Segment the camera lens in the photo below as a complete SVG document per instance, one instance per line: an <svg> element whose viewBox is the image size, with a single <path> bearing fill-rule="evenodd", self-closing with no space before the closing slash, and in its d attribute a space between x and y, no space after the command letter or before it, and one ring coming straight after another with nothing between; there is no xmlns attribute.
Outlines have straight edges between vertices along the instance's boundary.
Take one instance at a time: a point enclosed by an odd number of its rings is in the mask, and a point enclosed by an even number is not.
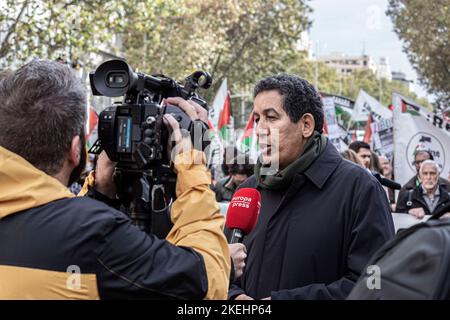
<svg viewBox="0 0 450 320"><path fill-rule="evenodd" d="M127 86L128 84L128 78L127 73L126 73L122 71L114 71L108 73L106 79L106 83L108 87L113 88L122 88Z"/></svg>
<svg viewBox="0 0 450 320"><path fill-rule="evenodd" d="M111 76L110 77L109 82L112 83L116 84L120 84L124 82L124 79L122 75L113 75Z"/></svg>
<svg viewBox="0 0 450 320"><path fill-rule="evenodd" d="M203 75L201 75L198 80L198 83L200 87L203 87L205 84L207 80L205 76Z"/></svg>

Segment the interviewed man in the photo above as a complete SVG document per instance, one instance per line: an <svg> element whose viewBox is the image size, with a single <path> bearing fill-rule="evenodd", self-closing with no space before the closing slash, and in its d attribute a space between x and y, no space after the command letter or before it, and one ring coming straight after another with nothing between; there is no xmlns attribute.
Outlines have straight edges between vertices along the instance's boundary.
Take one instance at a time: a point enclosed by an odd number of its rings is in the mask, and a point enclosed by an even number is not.
<svg viewBox="0 0 450 320"><path fill-rule="evenodd" d="M85 138L84 133L86 93L82 83L68 67L59 63L43 60L35 60L6 75L0 80L0 223L0 299L123 299L128 298L226 299L229 284L230 260L227 243L222 231L224 220L215 201L214 193L209 189L210 180L205 166L203 153L190 148L190 140L180 135L178 123L171 115L165 115L165 122L174 132L176 143L185 147L175 157L173 165L177 175L176 189L177 199L172 205L171 218L174 225L166 240L161 240L138 229L125 214L89 197L74 197L66 187L78 178L85 163ZM207 114L200 106L175 97L170 103L179 106L193 119L207 120ZM95 187L106 196L110 189L111 167L106 167L96 173ZM73 273L79 280L72 283L68 277ZM103 154L102 163L109 163ZM201 159L199 164L193 159Z"/></svg>
<svg viewBox="0 0 450 320"><path fill-rule="evenodd" d="M256 227L243 239L247 249L247 259L244 275L231 287L229 299L344 299L350 292L373 253L394 235L394 228L388 202L381 185L368 171L353 163L343 159L331 143L322 133L324 117L320 96L308 82L294 75L282 74L268 77L257 83L254 90L254 114L258 139L262 156L256 165L255 174L239 187L255 187L261 191L261 209Z"/></svg>

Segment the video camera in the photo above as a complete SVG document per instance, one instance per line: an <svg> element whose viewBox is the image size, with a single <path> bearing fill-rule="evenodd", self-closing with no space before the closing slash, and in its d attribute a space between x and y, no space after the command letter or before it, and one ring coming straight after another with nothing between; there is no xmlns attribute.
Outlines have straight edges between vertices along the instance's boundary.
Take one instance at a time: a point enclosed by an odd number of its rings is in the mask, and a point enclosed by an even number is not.
<svg viewBox="0 0 450 320"><path fill-rule="evenodd" d="M208 89L212 82L212 78L207 72L197 71L186 78L184 85L164 75L149 75L134 72L127 62L120 60L110 60L101 64L95 71L90 73L90 83L93 94L99 96L116 97L123 96L123 101L114 104L100 113L98 127L98 140L88 152L98 154L104 149L109 158L117 163L115 171L115 180L118 188L118 197L121 202L121 207L142 230L164 236L164 232L155 229L151 222L151 213L167 211L174 194L176 177L169 167L170 160L167 150L169 133L163 122L163 114L172 114L179 123L181 129L190 132L195 146L204 149L207 145L207 141L202 140L202 134L194 136L194 132L203 132L207 130L207 125L200 120L192 121L179 107L168 105L163 105L163 99L170 97L180 97L186 100L192 100L207 110L207 102L195 92L199 88Z"/></svg>

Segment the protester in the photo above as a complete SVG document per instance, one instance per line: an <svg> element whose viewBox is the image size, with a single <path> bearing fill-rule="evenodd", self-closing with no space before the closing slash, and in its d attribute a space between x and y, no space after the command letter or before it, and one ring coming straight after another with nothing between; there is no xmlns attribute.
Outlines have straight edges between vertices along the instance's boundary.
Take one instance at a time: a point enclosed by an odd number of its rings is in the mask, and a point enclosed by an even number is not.
<svg viewBox="0 0 450 320"><path fill-rule="evenodd" d="M372 172L376 172L381 174L382 172L382 168L379 159L378 155L375 152L371 151L370 162L370 169Z"/></svg>
<svg viewBox="0 0 450 320"><path fill-rule="evenodd" d="M381 174L386 178L390 180L395 180L393 173L393 168L391 162L385 155L381 155L380 157L379 155L379 161L381 168ZM385 187L384 187L387 192L388 197L391 205L391 209L394 213L396 209L395 202L395 190L391 188Z"/></svg>
<svg viewBox="0 0 450 320"><path fill-rule="evenodd" d="M370 169L371 163L371 152L370 145L364 142L360 141L354 141L349 145L349 149L350 149L357 153L360 158L362 159L364 167L368 169Z"/></svg>
<svg viewBox="0 0 450 320"><path fill-rule="evenodd" d="M249 156L243 154L239 154L233 161L229 166L229 176L216 183L213 189L216 195L216 200L219 202L227 202L231 201L232 197L238 186L253 174L253 168L254 166L250 164Z"/></svg>
<svg viewBox="0 0 450 320"><path fill-rule="evenodd" d="M381 168L381 172L384 177L391 180L395 180L393 172L393 169L391 161L384 155L380 155L382 156L379 156L379 160Z"/></svg>
<svg viewBox="0 0 450 320"><path fill-rule="evenodd" d="M434 159L430 151L421 149L415 151L414 157L414 161L413 163L416 169L416 173L401 189L398 196L397 200L404 198L408 190L415 189L419 187L421 182L419 174L420 165L427 160L434 160ZM450 182L443 178L439 177L438 180L438 185L442 186L448 191L450 191Z"/></svg>
<svg viewBox="0 0 450 320"><path fill-rule="evenodd" d="M421 163L419 171L419 175L421 183L419 186L406 192L404 197L400 198L397 205L397 212L409 213L418 219L422 219L426 215L431 215L436 213L446 206L450 204L450 193L443 186L438 184L439 172L439 166L434 160L426 160Z"/></svg>
<svg viewBox="0 0 450 320"><path fill-rule="evenodd" d="M394 228L387 199L378 181L366 170L348 161L344 161L333 145L322 133L324 117L322 104L319 94L308 82L294 75L282 74L262 79L254 89L254 113L257 135L262 155L255 168L255 174L239 187L257 187L261 193L261 209L255 229L243 239L247 250L247 260L244 274L230 289L229 298L237 299L343 299L347 296L374 252L394 235Z"/></svg>
<svg viewBox="0 0 450 320"><path fill-rule="evenodd" d="M86 94L84 86L67 65L44 60L34 60L0 80L0 209L0 299L133 299L140 298L223 299L227 297L230 271L230 258L223 230L224 220L215 201L214 194L209 188L209 180L204 163L204 154L191 148L190 138L183 138L177 121L170 115L165 116L166 125L173 130L176 146L184 146L184 150L176 155L173 164L177 174L177 198L171 208L171 218L174 225L166 240L160 240L139 230L126 215L88 197L73 197L66 187L76 180L84 167L86 151L84 137ZM113 164L102 152L95 176L95 189L105 196L111 196ZM190 103L180 98L173 98L166 103L177 105L193 119L207 120L207 112L195 103ZM72 285L69 278L74 272L80 280Z"/></svg>
<svg viewBox="0 0 450 320"><path fill-rule="evenodd" d="M345 159L350 161L362 167L364 167L362 160L353 150L349 149L345 150L346 151L341 152L341 156Z"/></svg>

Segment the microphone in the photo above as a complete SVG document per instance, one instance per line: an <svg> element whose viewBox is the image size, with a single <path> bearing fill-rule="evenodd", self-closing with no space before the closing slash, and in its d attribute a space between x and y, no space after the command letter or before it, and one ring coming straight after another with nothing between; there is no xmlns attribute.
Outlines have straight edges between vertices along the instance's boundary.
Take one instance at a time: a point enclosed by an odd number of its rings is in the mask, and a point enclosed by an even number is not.
<svg viewBox="0 0 450 320"><path fill-rule="evenodd" d="M399 190L401 189L401 185L396 182L386 178L382 177L380 173L373 171L370 173L384 186L395 190Z"/></svg>
<svg viewBox="0 0 450 320"><path fill-rule="evenodd" d="M237 190L233 197L228 208L226 218L226 227L230 230L231 234L229 241L229 243L241 243L244 236L251 232L256 224L260 209L261 204L260 203L261 196L259 191L253 188L244 188Z"/></svg>

